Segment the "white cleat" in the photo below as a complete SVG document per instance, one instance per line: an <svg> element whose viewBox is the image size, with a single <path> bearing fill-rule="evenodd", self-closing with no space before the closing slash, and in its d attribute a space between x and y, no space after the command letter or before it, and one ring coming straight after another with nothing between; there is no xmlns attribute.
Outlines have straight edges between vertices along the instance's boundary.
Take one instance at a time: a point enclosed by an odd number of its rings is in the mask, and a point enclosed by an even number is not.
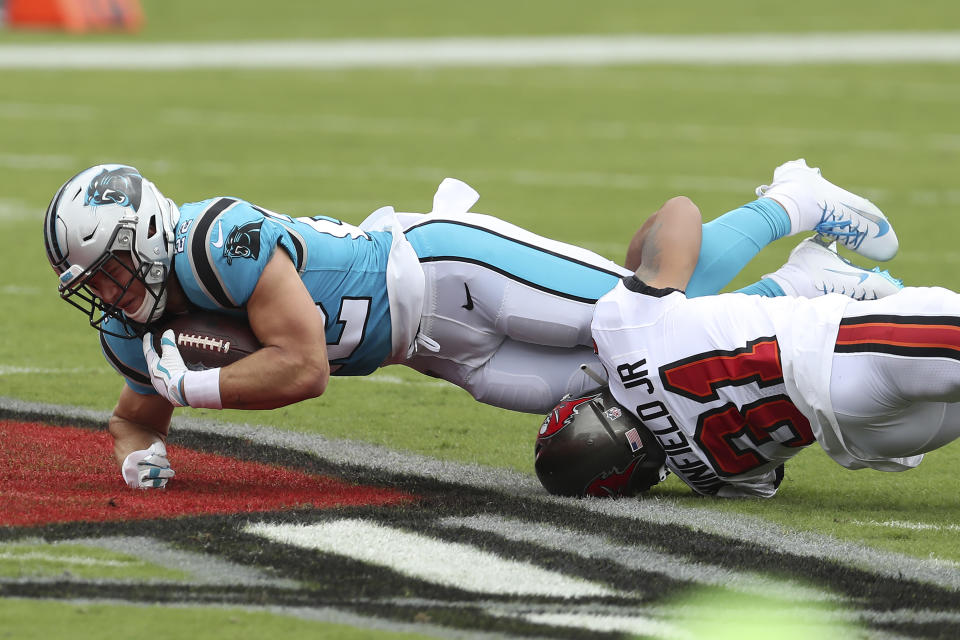
<svg viewBox="0 0 960 640"><path fill-rule="evenodd" d="M756 189L757 196L772 198L788 209L786 200L795 205L798 212L798 221L791 214L792 232L815 231L832 239L849 249L872 260L886 261L894 257L898 249L898 239L888 220L878 207L865 198L838 187L823 178L819 169L809 167L803 158L783 164L775 169L772 185L762 185Z"/></svg>
<svg viewBox="0 0 960 640"><path fill-rule="evenodd" d="M792 251L786 264L773 273L763 277L773 279L789 296L811 298L830 293L838 293L857 300L871 300L885 297L902 289L902 282L876 267L872 270L862 269L837 254L835 241L819 234L804 240Z"/></svg>

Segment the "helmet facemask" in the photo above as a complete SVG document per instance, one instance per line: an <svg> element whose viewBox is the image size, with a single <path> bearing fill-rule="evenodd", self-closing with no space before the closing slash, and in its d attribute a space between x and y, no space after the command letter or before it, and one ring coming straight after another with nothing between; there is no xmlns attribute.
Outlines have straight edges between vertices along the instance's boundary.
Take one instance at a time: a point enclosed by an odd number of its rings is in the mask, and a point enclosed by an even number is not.
<svg viewBox="0 0 960 640"><path fill-rule="evenodd" d="M92 326L105 333L122 337L141 336L149 330L148 324L156 320L164 313L166 297L167 268L139 260L139 266L132 266L136 254L122 249L110 249L85 271L80 265L74 265L61 275L60 294L62 298L86 314ZM101 294L92 284L93 277L98 273L112 281L119 293L113 303L106 303ZM138 282L143 284L144 297L141 305L134 311L124 311L120 305L131 288ZM113 318L120 322L121 331L112 331L103 325L107 318ZM130 235L130 228L118 228L114 236ZM113 242L112 246L128 244L126 239ZM118 277L113 274L120 272L122 276Z"/></svg>
<svg viewBox="0 0 960 640"><path fill-rule="evenodd" d="M62 297L87 315L91 325L102 332L123 337L141 336L149 330L148 325L161 317L165 309L173 252L173 226L179 213L175 206L133 168L120 165L108 165L88 169L66 183L51 202L45 223L48 258L60 277L59 290ZM96 274L109 279L121 293L113 302L107 303L91 283ZM145 298L135 311L123 311L119 304L135 283L141 283ZM114 318L120 325L113 331L104 324L108 318Z"/></svg>

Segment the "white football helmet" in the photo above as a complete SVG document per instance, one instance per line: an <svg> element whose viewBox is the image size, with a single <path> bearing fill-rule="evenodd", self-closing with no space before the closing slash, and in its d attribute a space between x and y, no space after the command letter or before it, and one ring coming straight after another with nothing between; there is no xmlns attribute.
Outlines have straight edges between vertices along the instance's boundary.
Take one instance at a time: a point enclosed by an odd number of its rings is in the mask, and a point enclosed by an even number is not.
<svg viewBox="0 0 960 640"><path fill-rule="evenodd" d="M167 293L166 287L174 253L174 230L179 217L179 210L173 201L164 197L152 183L142 177L137 169L126 165L108 164L88 168L67 181L55 194L46 212L44 223L45 242L48 259L59 276L60 296L86 313L94 327L104 332L103 322L110 317L117 318L126 334L116 333L124 337L147 333L147 324L158 319L164 312ZM136 280L142 282L147 293L141 306L134 312L124 312L115 303L108 305L88 282L97 271L109 276L124 292ZM112 260L120 264L133 276L126 282L119 282L102 268ZM127 252L132 259L133 269L117 257L119 252Z"/></svg>

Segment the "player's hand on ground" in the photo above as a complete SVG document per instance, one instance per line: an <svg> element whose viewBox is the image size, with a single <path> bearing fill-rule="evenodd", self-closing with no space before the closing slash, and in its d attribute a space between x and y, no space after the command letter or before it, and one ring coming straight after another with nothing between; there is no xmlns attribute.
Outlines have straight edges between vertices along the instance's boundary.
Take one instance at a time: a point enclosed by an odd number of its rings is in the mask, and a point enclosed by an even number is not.
<svg viewBox="0 0 960 640"><path fill-rule="evenodd" d="M179 407L187 405L184 389L184 377L188 370L176 345L173 330L166 330L161 337L161 354L158 354L153 345L153 334L147 333L143 339L143 350L149 370L152 383L157 392L175 406Z"/></svg>
<svg viewBox="0 0 960 640"><path fill-rule="evenodd" d="M156 442L148 449L131 452L125 459L122 466L122 475L129 487L142 489L153 488L164 488L170 478L174 477L175 472L171 467L167 456L167 452L163 442Z"/></svg>

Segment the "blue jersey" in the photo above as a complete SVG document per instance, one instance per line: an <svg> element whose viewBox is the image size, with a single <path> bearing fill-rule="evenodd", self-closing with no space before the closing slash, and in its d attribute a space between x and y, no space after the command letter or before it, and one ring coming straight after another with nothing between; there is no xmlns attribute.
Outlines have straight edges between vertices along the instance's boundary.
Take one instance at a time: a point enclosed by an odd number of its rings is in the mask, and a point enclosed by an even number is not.
<svg viewBox="0 0 960 640"><path fill-rule="evenodd" d="M245 317L245 307L264 269L278 247L289 254L318 309L317 322L324 322L331 373L339 375L367 375L386 361L391 353L391 324L386 277L392 234L388 231L367 231L328 217L294 218L263 209L237 198L222 197L181 206L176 231L173 270L189 302L202 309ZM101 345L108 360L136 392L154 393L142 349L142 340L101 334ZM117 321L107 320L107 329L117 331Z"/></svg>

